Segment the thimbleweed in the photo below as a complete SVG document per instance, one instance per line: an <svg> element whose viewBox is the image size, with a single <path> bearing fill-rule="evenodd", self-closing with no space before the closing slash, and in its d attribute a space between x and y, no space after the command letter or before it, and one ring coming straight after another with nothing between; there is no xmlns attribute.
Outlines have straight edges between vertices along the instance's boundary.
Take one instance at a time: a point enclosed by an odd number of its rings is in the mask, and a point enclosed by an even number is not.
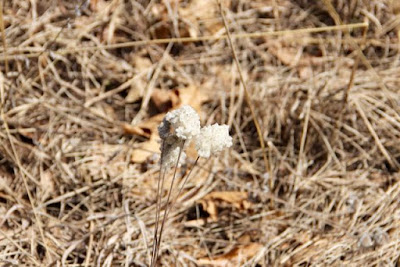
<svg viewBox="0 0 400 267"><path fill-rule="evenodd" d="M178 156L182 160L185 156L183 150L184 146L190 142L193 137L199 134L200 130L200 121L199 116L193 108L187 105L185 105L178 109L168 112L158 128L159 135L162 141L161 148L162 153L161 158L162 168L167 168L172 166L178 162Z"/></svg>
<svg viewBox="0 0 400 267"><path fill-rule="evenodd" d="M187 105L180 108L173 111L167 113L164 119L158 128L160 137L161 139L165 139L172 135L174 135L182 140L189 140L200 133L200 120L199 116L193 108Z"/></svg>
<svg viewBox="0 0 400 267"><path fill-rule="evenodd" d="M226 125L222 125L215 124L203 127L200 131L200 133L196 136L195 141L196 149L200 157L209 158L213 154L217 153L221 151L225 148L229 148L232 144L232 139L229 134L229 127Z"/></svg>
<svg viewBox="0 0 400 267"><path fill-rule="evenodd" d="M173 135L171 135L164 139L161 145L162 157L162 165L163 169L171 167L176 164L181 162L184 161L184 160L186 156L182 149L184 145L184 141ZM179 162L178 160L179 157Z"/></svg>
<svg viewBox="0 0 400 267"><path fill-rule="evenodd" d="M185 105L178 109L168 112L158 128L160 139L161 137L161 164L157 188L156 216L153 247L150 267L154 267L157 260L165 221L178 196L179 196L182 190L198 161L200 157L207 158L227 148L232 146L232 139L229 134L229 127L226 125L221 125L215 124L210 126L206 126L200 129L200 117L192 107ZM178 193L173 201L169 203L171 194L176 177L177 167L180 161L184 160L185 156L184 150L192 140L194 140L198 156L192 167L180 187ZM161 213L161 202L164 185L166 170L171 167L175 168L167 196L165 209L160 228L158 227Z"/></svg>

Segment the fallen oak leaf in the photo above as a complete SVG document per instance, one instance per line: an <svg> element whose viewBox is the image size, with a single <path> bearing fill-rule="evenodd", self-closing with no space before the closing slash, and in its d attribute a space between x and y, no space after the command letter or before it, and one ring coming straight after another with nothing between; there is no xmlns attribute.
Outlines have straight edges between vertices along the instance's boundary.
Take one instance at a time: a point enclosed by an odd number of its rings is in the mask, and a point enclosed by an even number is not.
<svg viewBox="0 0 400 267"><path fill-rule="evenodd" d="M140 148L133 149L133 150L131 154L131 161L135 163L141 163L145 162L148 158L159 151L160 143L154 138L149 138L151 139L143 143L140 147Z"/></svg>
<svg viewBox="0 0 400 267"><path fill-rule="evenodd" d="M149 138L151 137L151 133L145 128L141 128L140 126L134 126L130 124L126 123L122 123L122 125L121 126L124 133L124 134L131 135L135 135L144 137Z"/></svg>
<svg viewBox="0 0 400 267"><path fill-rule="evenodd" d="M228 206L232 206L239 210L246 210L250 208L252 204L248 200L248 193L244 192L228 191L222 191L218 192L212 192L207 195L199 201L205 211L209 214L212 221L218 221L218 207L228 204Z"/></svg>
<svg viewBox="0 0 400 267"><path fill-rule="evenodd" d="M200 90L198 86L192 85L189 86L185 88L182 88L178 90L180 102L181 102L180 105L189 105L195 109L198 113L200 113L202 104L207 101L212 97L211 94L207 94L203 91L205 90Z"/></svg>
<svg viewBox="0 0 400 267"><path fill-rule="evenodd" d="M152 101L159 112L165 112L173 108L178 106L180 101L179 96L179 91L177 90L169 90L157 89L158 88L154 89L151 97L151 101Z"/></svg>
<svg viewBox="0 0 400 267"><path fill-rule="evenodd" d="M250 203L248 200L248 193L244 192L228 191L222 191L218 192L212 192L207 195L202 199L207 200L219 200L232 204L235 208L240 209L247 209L250 207Z"/></svg>
<svg viewBox="0 0 400 267"><path fill-rule="evenodd" d="M211 258L202 258L196 261L198 265L224 266L226 267L231 266L240 266L248 260L256 255L261 248L263 247L262 244L256 243L250 243L250 244L239 246L233 249L227 253L216 257Z"/></svg>
<svg viewBox="0 0 400 267"><path fill-rule="evenodd" d="M224 28L222 21L218 19L216 19L219 15L219 7L217 2L212 0L193 0L188 2L186 5L179 7L179 14L180 18L184 21L188 21L189 31L191 37L197 37L200 33L200 29L205 29L211 34L215 34ZM231 5L231 1L224 1L224 7L229 8Z"/></svg>
<svg viewBox="0 0 400 267"><path fill-rule="evenodd" d="M161 113L151 117L147 120L140 123L136 125L132 125L127 123L122 123L122 128L125 134L136 135L151 139L154 136L158 136L158 132L157 130L158 126L161 122L163 119L165 115L165 113Z"/></svg>
<svg viewBox="0 0 400 267"><path fill-rule="evenodd" d="M297 48L291 47L283 47L279 44L277 42L273 42L268 51L273 55L279 59L284 65L291 67L303 66L316 65L320 65L326 62L330 58L320 56L316 56L305 53L303 50Z"/></svg>
<svg viewBox="0 0 400 267"><path fill-rule="evenodd" d="M141 136L150 139L142 143L141 143L139 147L133 149L131 153L131 162L136 163L141 163L145 162L148 158L159 151L160 146L158 133L157 128L160 123L165 115L165 113L161 113L137 125L133 126L126 123L122 124L122 127L125 134L129 134Z"/></svg>

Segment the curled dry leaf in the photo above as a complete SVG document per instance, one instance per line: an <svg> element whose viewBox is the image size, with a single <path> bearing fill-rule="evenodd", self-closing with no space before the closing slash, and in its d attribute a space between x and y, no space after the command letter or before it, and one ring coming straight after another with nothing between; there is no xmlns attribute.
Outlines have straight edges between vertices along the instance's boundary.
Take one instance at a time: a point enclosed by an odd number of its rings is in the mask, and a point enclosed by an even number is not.
<svg viewBox="0 0 400 267"><path fill-rule="evenodd" d="M157 128L160 123L165 115L165 113L161 113L161 114L156 115L143 122L133 126L133 125L126 123L122 124L122 128L125 134L141 136L147 138L151 139L153 135L158 136Z"/></svg>
<svg viewBox="0 0 400 267"><path fill-rule="evenodd" d="M36 135L37 131L35 128L18 128L18 133L27 138L33 140L35 137L35 133Z"/></svg>
<svg viewBox="0 0 400 267"><path fill-rule="evenodd" d="M155 153L159 151L160 143L154 138L149 138L151 139L143 143L140 147L141 148L133 149L131 156L131 161L135 163L142 163L144 162L151 156Z"/></svg>
<svg viewBox="0 0 400 267"><path fill-rule="evenodd" d="M177 90L172 90L154 89L151 98L151 100L159 112L166 112L173 107L176 107L179 103L180 102L179 95L179 91Z"/></svg>
<svg viewBox="0 0 400 267"><path fill-rule="evenodd" d="M213 0L191 0L187 5L179 7L179 13L181 18L185 21L189 21L191 26L188 31L189 31L191 37L197 37L200 33L200 28L206 29L208 32L208 34L214 34L224 28L222 20L218 19L220 15L219 10L218 2ZM223 1L224 7L229 8L231 5L231 0ZM192 12L195 10L197 12Z"/></svg>
<svg viewBox="0 0 400 267"><path fill-rule="evenodd" d="M251 204L248 200L248 194L245 192L241 192L225 191L223 192L212 192L205 196L200 202L202 205L204 210L208 212L212 220L215 221L218 219L218 208L229 206L233 207L239 210L246 210L250 208Z"/></svg>
<svg viewBox="0 0 400 267"><path fill-rule="evenodd" d="M189 86L178 90L179 93L180 105L189 105L193 108L199 113L200 113L201 109L201 105L205 102L209 100L212 96L201 89L202 85L198 86L192 85Z"/></svg>
<svg viewBox="0 0 400 267"><path fill-rule="evenodd" d="M303 51L298 49L299 48L284 47L273 45L269 51L275 56L284 64L291 67L296 66L309 66L310 64L315 65L320 65L326 62L329 59L322 57L318 56L314 56L307 54L303 53Z"/></svg>
<svg viewBox="0 0 400 267"><path fill-rule="evenodd" d="M327 59L324 57L314 56L306 54L302 50L298 48L286 47L282 47L281 44L276 43L272 43L271 47L269 48L269 52L275 56L280 61L285 65L291 67L297 67L300 78L308 78L312 75L312 71L310 65L320 65L324 63Z"/></svg>
<svg viewBox="0 0 400 267"><path fill-rule="evenodd" d="M256 255L262 247L262 245L258 243L252 243L245 245L239 246L233 249L229 252L223 255L217 256L212 259L208 258L202 258L197 261L197 264L201 265L222 266L228 267L229 266L241 266L248 260Z"/></svg>

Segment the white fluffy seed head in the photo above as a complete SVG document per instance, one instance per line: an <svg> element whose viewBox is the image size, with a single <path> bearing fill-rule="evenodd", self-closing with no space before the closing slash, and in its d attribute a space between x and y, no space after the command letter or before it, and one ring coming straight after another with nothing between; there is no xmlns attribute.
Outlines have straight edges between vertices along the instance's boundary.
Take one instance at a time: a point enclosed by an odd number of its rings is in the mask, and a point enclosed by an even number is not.
<svg viewBox="0 0 400 267"><path fill-rule="evenodd" d="M169 122L164 119L160 124L158 128L159 135L162 140L166 139L169 135L170 134L171 126Z"/></svg>
<svg viewBox="0 0 400 267"><path fill-rule="evenodd" d="M199 135L195 139L195 143L197 152L200 157L209 158L211 154L217 153L221 151L225 148L232 146L232 138L229 134L229 127L226 125L221 125L215 124L210 126L206 126L202 128Z"/></svg>
<svg viewBox="0 0 400 267"><path fill-rule="evenodd" d="M165 168L168 168L176 165L178 160L180 147L174 147L164 156L163 160L164 160L163 164ZM184 152L181 152L181 154L179 160L178 166L183 162L185 161L186 155Z"/></svg>
<svg viewBox="0 0 400 267"><path fill-rule="evenodd" d="M183 162L185 161L186 155L182 150L180 157L179 156L180 150L183 149L183 141L178 138L175 136L169 136L169 137L163 140L162 147L161 146L162 154L162 167L164 168L168 168L177 164L179 157L179 161L178 165Z"/></svg>
<svg viewBox="0 0 400 267"><path fill-rule="evenodd" d="M161 139L165 139L170 135L175 135L179 138L183 140L189 140L200 133L200 120L199 116L195 110L191 106L185 105L180 108L167 113L163 121L158 128L160 137Z"/></svg>
<svg viewBox="0 0 400 267"><path fill-rule="evenodd" d="M190 142L193 137L199 134L200 130L200 119L198 114L192 107L185 105L180 108L167 113L160 125L158 126L159 135L162 140L161 154L163 167L167 168L175 165L178 161L180 150L183 150L185 146ZM180 162L185 160L186 154L182 151L180 155Z"/></svg>

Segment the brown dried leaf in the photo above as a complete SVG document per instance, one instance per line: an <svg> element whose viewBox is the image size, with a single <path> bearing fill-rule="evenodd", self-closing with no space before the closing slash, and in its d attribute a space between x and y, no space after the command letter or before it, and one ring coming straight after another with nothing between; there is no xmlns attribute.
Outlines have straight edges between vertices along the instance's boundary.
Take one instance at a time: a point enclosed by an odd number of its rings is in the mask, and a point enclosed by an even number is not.
<svg viewBox="0 0 400 267"><path fill-rule="evenodd" d="M319 65L325 62L327 59L323 57L309 55L302 52L299 48L289 47L282 47L281 44L276 42L270 46L268 51L276 57L284 64L291 67L300 66Z"/></svg>
<svg viewBox="0 0 400 267"><path fill-rule="evenodd" d="M133 135L144 136L142 137L150 138L151 134L144 129L139 126L134 126L130 124L126 123L123 123L122 125L122 129L124 132L124 134Z"/></svg>
<svg viewBox="0 0 400 267"><path fill-rule="evenodd" d="M34 139L36 133L36 129L34 128L18 128L18 133L25 137L30 139Z"/></svg>
<svg viewBox="0 0 400 267"><path fill-rule="evenodd" d="M218 211L217 206L215 202L210 200L201 200L200 202L204 210L209 214L212 221L217 221L218 217Z"/></svg>
<svg viewBox="0 0 400 267"><path fill-rule="evenodd" d="M179 95L180 101L182 105L189 105L194 108L197 112L201 112L201 106L204 102L208 101L211 97L211 95L207 94L197 86L193 85L187 86L189 87L179 89Z"/></svg>
<svg viewBox="0 0 400 267"><path fill-rule="evenodd" d="M191 37L197 37L200 33L200 28L206 29L210 34L214 34L224 28L222 21L218 19L220 15L219 12L218 2L211 0L192 0L186 5L179 8L179 13L181 18L185 21L189 21L191 26L189 30ZM223 6L229 8L231 5L230 0L224 1Z"/></svg>
<svg viewBox="0 0 400 267"><path fill-rule="evenodd" d="M137 101L141 99L143 96L145 85L145 84L143 80L139 78L136 82L131 84L131 87L125 99L126 102L128 103L132 103Z"/></svg>
<svg viewBox="0 0 400 267"><path fill-rule="evenodd" d="M233 249L229 252L223 255L215 257L212 259L206 258L202 258L197 261L197 264L201 265L224 266L240 266L244 263L249 259L257 254L259 250L264 246L258 243L251 243L251 244L239 246Z"/></svg>
<svg viewBox="0 0 400 267"><path fill-rule="evenodd" d="M218 217L218 207L229 205L239 210L246 210L250 208L252 204L248 200L248 194L245 192L224 191L220 192L212 192L205 196L200 202L204 210L209 214L212 221L217 221Z"/></svg>
<svg viewBox="0 0 400 267"><path fill-rule="evenodd" d="M198 219L196 219L187 221L183 223L185 227L189 227L187 228L194 227L199 227L205 225L207 222L207 220L202 218Z"/></svg>
<svg viewBox="0 0 400 267"><path fill-rule="evenodd" d="M154 116L143 122L136 125L131 125L127 123L122 124L122 128L125 134L128 134L142 136L151 139L158 136L158 129L157 131L158 126L161 122L163 119L165 115L165 113L161 113L159 114Z"/></svg>
<svg viewBox="0 0 400 267"><path fill-rule="evenodd" d="M135 163L141 163L145 162L148 158L159 151L160 144L159 143L156 139L152 138L151 139L143 143L140 147L141 148L133 149L131 156L131 161Z"/></svg>
<svg viewBox="0 0 400 267"><path fill-rule="evenodd" d="M131 161L135 163L142 163L146 161L148 157L149 157L159 150L160 144L157 140L158 140L158 132L157 128L160 123L165 115L165 113L161 113L148 119L148 120L134 126L126 123L122 125L123 130L125 134L139 135L150 139L142 143L139 147L132 150Z"/></svg>
<svg viewBox="0 0 400 267"><path fill-rule="evenodd" d="M179 104L180 101L179 96L179 91L177 90L172 90L154 89L151 98L152 101L159 112L165 112L175 107Z"/></svg>
<svg viewBox="0 0 400 267"><path fill-rule="evenodd" d="M222 201L229 203L234 206L238 209L248 209L250 204L246 202L248 198L248 193L244 192L228 191L222 191L220 192L212 192L207 195L202 199L206 200L217 201L217 200Z"/></svg>

